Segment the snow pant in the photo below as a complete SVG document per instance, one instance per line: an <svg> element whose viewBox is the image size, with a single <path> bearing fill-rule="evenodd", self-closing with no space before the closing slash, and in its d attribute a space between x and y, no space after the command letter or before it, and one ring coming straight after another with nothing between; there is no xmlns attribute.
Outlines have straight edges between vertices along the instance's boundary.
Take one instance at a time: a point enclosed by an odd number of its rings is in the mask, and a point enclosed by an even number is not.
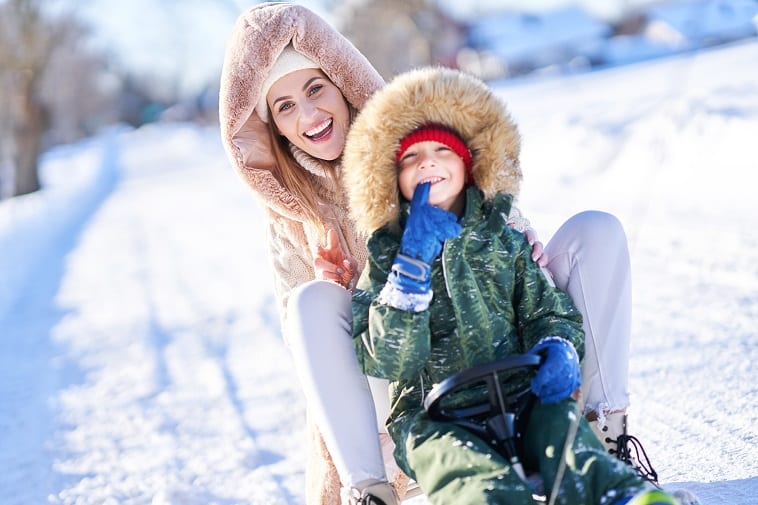
<svg viewBox="0 0 758 505"><path fill-rule="evenodd" d="M417 481L432 505L531 504L533 489L522 481L504 457L481 439L464 428L448 422L435 422L423 411L419 411L411 420L389 428L396 441L396 459L405 472ZM552 490L563 454L564 445L572 420L579 417L579 428L571 449L567 454L565 471L561 480L556 503L568 505L612 504L623 496L632 495L650 486L633 469L608 453L579 413L575 400L565 400L553 405L536 404L526 424L522 461L527 469L539 473L543 481L546 492Z"/></svg>
<svg viewBox="0 0 758 505"><path fill-rule="evenodd" d="M585 404L584 412L594 411L603 422L606 413L625 409L629 404L628 371L631 331L631 284L630 261L627 240L622 225L612 214L596 211L586 211L573 216L560 227L545 247L548 258L548 268L557 287L571 296L574 303L583 316L583 328L585 335L585 352L582 371L582 400Z"/></svg>

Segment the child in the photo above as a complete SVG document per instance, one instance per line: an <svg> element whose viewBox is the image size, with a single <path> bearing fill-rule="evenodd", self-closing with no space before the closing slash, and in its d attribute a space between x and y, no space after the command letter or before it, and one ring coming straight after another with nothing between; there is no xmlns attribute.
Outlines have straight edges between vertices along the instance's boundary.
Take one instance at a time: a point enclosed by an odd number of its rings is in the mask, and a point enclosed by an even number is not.
<svg viewBox="0 0 758 505"><path fill-rule="evenodd" d="M432 504L532 503L532 489L519 478L507 460L481 439L452 423L430 420L422 404L432 386L459 371L511 355L530 352L543 355L543 362L529 385L538 399L524 426L522 460L529 470L539 472L548 491L559 480L558 504L677 504L669 495L651 488L634 470L607 453L578 410L573 395L580 385L579 356L584 347L581 316L568 296L557 289L529 258L531 250L523 234L510 229L506 221L521 175L519 164L519 135L504 106L481 81L454 70L427 68L400 75L370 99L350 130L343 157L343 180L358 229L372 235L368 241L369 259L353 298L353 336L363 373L391 380L392 407L387 427L396 445L395 458L402 469L416 480ZM562 453L571 425L576 430L576 436L564 459Z"/></svg>

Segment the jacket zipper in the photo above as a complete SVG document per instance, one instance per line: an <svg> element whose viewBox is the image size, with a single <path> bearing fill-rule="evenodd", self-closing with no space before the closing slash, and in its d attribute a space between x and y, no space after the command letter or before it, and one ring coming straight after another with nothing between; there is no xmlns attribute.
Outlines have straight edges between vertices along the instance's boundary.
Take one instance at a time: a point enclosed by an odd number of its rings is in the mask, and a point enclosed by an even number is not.
<svg viewBox="0 0 758 505"><path fill-rule="evenodd" d="M445 259L446 255L446 245L444 242L441 255L441 260L443 273L443 277L447 294L452 301L452 296L448 282L448 278ZM425 383L424 381L423 372L426 372L429 376L428 370L425 369L421 372L419 374L421 386L422 400L422 406L424 400L426 397Z"/></svg>
<svg viewBox="0 0 758 505"><path fill-rule="evenodd" d="M443 273L443 277L447 294L452 302L453 299L450 288L448 282L448 278L446 266L446 245L447 244L443 243L441 258L442 267Z"/></svg>

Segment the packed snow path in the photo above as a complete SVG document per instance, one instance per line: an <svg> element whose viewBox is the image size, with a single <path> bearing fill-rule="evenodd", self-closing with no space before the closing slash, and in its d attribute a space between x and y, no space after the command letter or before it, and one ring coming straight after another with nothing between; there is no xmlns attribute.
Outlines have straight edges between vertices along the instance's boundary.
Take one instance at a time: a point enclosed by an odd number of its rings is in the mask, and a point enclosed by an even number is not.
<svg viewBox="0 0 758 505"><path fill-rule="evenodd" d="M221 149L217 129L178 125L119 132L50 153L45 163L47 190L0 206L0 503L5 505L66 504L303 504L305 442L303 401L281 338L266 255L264 218L254 199L233 174ZM522 130L525 180L521 207L545 241L571 213L590 208L609 210L622 220L629 236L634 271L635 321L631 362L632 433L641 438L666 488L689 487L708 504L747 504L758 494L758 395L754 362L758 359L758 225L755 212L755 143L758 136L758 44L754 42L721 50L576 77L513 84L500 88ZM68 187L78 172L84 172L75 191Z"/></svg>
<svg viewBox="0 0 758 505"><path fill-rule="evenodd" d="M178 504L243 503L278 504L298 503L302 485L302 403L297 386L288 372L290 358L281 344L264 249L264 229L260 211L231 171L221 150L217 130L164 127L124 134L119 141L87 148L105 150L103 160L120 175L114 190L93 213L72 226L72 235L58 239L38 264L3 323L0 405L2 432L0 464L0 502L4 504L81 503L174 503ZM66 162L83 161L84 152Z"/></svg>

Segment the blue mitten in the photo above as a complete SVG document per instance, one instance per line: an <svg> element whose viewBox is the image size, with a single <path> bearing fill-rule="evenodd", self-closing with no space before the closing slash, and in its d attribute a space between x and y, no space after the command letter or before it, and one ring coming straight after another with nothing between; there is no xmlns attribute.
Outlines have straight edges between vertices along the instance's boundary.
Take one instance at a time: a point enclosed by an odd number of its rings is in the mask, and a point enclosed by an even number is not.
<svg viewBox="0 0 758 505"><path fill-rule="evenodd" d="M580 386L581 382L579 359L573 344L564 338L556 337L542 338L528 353L540 355L543 359L535 377L531 380L531 387L534 394L545 404L553 404L571 396L574 391Z"/></svg>
<svg viewBox="0 0 758 505"><path fill-rule="evenodd" d="M400 250L394 261L386 288L382 293L383 301L397 308L416 311L425 310L431 299L430 285L431 281L431 263L440 255L444 241L460 235L461 227L455 214L428 204L431 183L423 183L416 186L410 205L410 211L400 243Z"/></svg>

